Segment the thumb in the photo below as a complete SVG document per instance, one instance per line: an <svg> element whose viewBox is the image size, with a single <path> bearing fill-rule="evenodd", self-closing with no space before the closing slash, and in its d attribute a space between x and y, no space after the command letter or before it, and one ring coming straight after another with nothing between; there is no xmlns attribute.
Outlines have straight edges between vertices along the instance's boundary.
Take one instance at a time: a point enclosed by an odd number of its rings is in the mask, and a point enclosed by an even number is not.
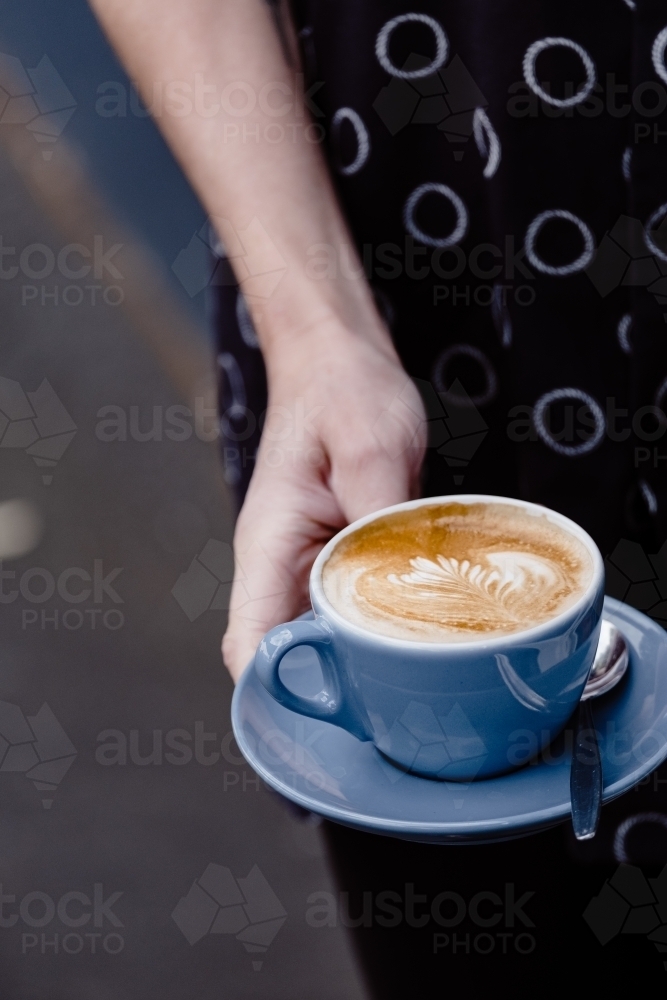
<svg viewBox="0 0 667 1000"><path fill-rule="evenodd" d="M278 552L267 550L267 545L254 538L247 547L235 550L235 573L230 599L229 624L222 643L223 660L236 682L248 664L253 658L260 640L273 624L290 619L296 612L290 605L295 602L293 576L286 571Z"/></svg>
<svg viewBox="0 0 667 1000"><path fill-rule="evenodd" d="M238 679L253 658L260 640L272 626L293 619L310 607L308 585L312 563L333 529L326 526L342 518L328 491L322 491L314 506L317 516L308 507L309 501L313 507L313 489L295 488L291 481L267 480L259 476L253 481L237 522L234 544L235 570L230 602L229 626L223 640L223 658L234 680Z"/></svg>

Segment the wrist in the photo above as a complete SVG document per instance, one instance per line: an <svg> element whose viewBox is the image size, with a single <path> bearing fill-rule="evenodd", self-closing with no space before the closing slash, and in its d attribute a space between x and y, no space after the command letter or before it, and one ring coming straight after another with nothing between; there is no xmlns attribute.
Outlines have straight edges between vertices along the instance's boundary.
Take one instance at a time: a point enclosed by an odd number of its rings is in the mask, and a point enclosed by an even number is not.
<svg viewBox="0 0 667 1000"><path fill-rule="evenodd" d="M379 314L371 291L365 278L316 278L302 273L295 278L287 273L269 299L247 299L268 371L281 366L283 360L297 352L322 356L338 350L347 350L355 345L367 343L386 356L389 361L399 361L388 329Z"/></svg>

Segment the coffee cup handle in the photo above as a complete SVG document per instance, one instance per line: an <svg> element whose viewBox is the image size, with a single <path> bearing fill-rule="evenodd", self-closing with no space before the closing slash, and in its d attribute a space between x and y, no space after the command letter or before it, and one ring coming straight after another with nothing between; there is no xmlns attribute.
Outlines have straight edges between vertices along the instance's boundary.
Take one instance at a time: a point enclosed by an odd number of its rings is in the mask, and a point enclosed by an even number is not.
<svg viewBox="0 0 667 1000"><path fill-rule="evenodd" d="M333 657L331 631L326 621L320 618L313 620L297 620L275 627L264 636L260 643L255 656L255 668L260 681L270 694L283 706L302 715L331 723L347 730L362 740L370 739L358 714L348 699L343 696ZM302 645L310 646L315 650L323 674L323 686L320 692L310 697L297 695L286 687L279 675L280 664L287 651Z"/></svg>

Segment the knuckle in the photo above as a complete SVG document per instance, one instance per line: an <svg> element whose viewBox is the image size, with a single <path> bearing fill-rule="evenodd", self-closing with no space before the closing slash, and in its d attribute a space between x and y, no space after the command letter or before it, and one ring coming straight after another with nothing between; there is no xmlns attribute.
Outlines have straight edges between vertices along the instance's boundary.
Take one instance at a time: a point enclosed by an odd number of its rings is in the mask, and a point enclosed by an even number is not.
<svg viewBox="0 0 667 1000"><path fill-rule="evenodd" d="M368 437L364 436L354 441L347 442L342 451L341 464L346 468L353 471L363 471L383 457L383 450L379 441L374 437Z"/></svg>

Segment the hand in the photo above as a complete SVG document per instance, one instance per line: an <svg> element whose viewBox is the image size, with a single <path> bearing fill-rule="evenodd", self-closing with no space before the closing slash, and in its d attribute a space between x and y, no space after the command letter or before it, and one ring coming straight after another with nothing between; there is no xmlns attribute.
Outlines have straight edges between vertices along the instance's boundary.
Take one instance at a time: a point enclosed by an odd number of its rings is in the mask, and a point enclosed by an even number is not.
<svg viewBox="0 0 667 1000"><path fill-rule="evenodd" d="M236 569L229 626L223 645L225 661L237 679L266 630L308 608L308 574L314 558L329 537L349 521L416 494L424 440L421 399L405 375L377 312L319 142L313 141L304 112L303 74L287 61L268 3L226 0L90 0L147 104L155 104L156 87L167 96L172 86L195 97L194 112L185 112L166 97L158 124L224 241L230 232L245 250L229 258L250 310L267 367L271 411L247 499L238 521L235 543ZM286 99L278 109L259 99L244 118L242 136L236 112L222 98L239 79L257 96L281 90ZM277 113L289 141L272 141ZM208 96L202 111L196 95L203 79ZM295 42L295 25L288 24L285 35ZM245 124L259 139L247 143Z"/></svg>
<svg viewBox="0 0 667 1000"><path fill-rule="evenodd" d="M378 509L416 497L426 437L424 411L419 394L401 366L389 340L369 339L339 328L335 321L319 328L316 335L293 345L269 365L270 396L267 417L251 483L237 523L234 542L236 571L231 596L229 625L223 640L223 658L235 681L252 659L261 637L274 625L291 620L309 608L308 583L312 562L329 538L348 523Z"/></svg>

